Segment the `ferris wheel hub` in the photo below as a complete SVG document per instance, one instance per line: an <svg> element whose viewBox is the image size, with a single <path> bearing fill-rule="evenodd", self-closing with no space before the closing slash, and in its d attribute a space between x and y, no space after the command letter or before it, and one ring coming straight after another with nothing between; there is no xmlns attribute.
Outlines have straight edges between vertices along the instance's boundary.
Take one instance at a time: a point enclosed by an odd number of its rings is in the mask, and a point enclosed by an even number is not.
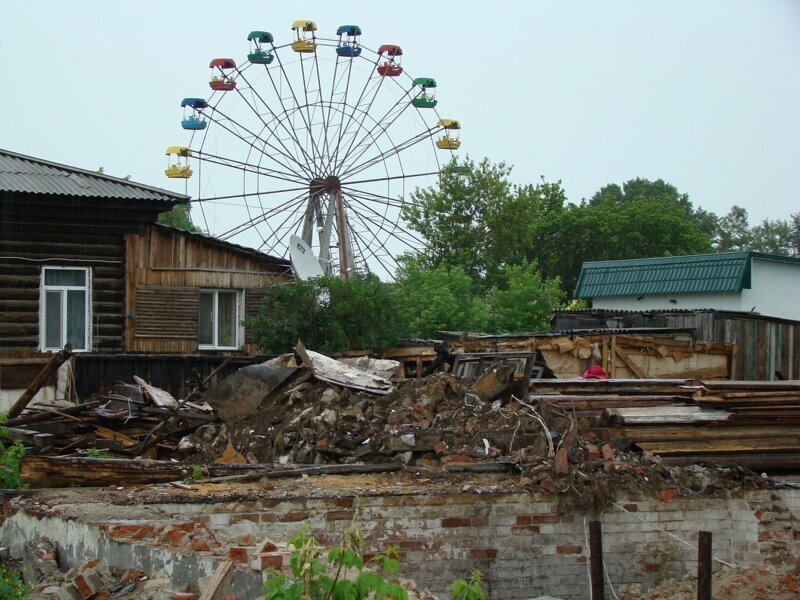
<svg viewBox="0 0 800 600"><path fill-rule="evenodd" d="M324 194L337 194L341 192L341 183L339 178L335 176L330 176L323 178L316 178L312 179L309 186L310 192L313 196Z"/></svg>

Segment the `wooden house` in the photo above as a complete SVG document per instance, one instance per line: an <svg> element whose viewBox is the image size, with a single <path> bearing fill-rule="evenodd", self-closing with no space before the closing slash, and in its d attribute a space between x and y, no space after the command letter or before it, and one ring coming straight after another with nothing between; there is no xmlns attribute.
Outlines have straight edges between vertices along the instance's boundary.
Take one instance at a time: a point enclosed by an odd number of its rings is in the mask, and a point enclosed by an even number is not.
<svg viewBox="0 0 800 600"><path fill-rule="evenodd" d="M190 200L187 196L82 169L0 150L0 393L26 386L47 354L69 343L77 355L135 353L242 353L255 350L241 324L243 317L256 312L266 285L292 279L290 262L199 234L186 232L155 224L159 214Z"/></svg>

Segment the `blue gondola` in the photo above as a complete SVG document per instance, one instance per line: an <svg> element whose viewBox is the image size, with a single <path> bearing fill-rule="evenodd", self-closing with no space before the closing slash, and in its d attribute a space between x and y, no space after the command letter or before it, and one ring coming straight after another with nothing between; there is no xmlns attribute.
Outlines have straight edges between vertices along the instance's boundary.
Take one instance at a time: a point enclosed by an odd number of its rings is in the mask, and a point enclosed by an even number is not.
<svg viewBox="0 0 800 600"><path fill-rule="evenodd" d="M184 98L181 103L181 107L184 108L184 115L181 123L182 129L193 130L204 130L207 126L207 122L199 112L209 106L204 99L196 98ZM191 112L186 111L187 108L191 109Z"/></svg>
<svg viewBox="0 0 800 600"><path fill-rule="evenodd" d="M360 56L362 49L358 39L362 32L360 27L356 25L343 25L337 28L336 34L339 36L339 42L336 51L337 55L341 57L356 57Z"/></svg>

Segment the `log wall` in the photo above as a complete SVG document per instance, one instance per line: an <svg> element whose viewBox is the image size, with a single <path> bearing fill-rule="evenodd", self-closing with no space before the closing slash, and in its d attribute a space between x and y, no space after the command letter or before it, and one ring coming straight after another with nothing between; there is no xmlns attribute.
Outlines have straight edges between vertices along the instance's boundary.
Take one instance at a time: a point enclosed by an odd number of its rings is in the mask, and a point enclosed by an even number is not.
<svg viewBox="0 0 800 600"><path fill-rule="evenodd" d="M39 346L40 281L43 266L89 267L91 271L92 291L92 350L98 352L114 352L123 350L125 285L125 250L123 234L142 229L148 219L154 220L163 206L147 209L128 207L121 202L86 199L76 200L61 196L23 195L4 192L0 208L0 355L20 356L37 350Z"/></svg>

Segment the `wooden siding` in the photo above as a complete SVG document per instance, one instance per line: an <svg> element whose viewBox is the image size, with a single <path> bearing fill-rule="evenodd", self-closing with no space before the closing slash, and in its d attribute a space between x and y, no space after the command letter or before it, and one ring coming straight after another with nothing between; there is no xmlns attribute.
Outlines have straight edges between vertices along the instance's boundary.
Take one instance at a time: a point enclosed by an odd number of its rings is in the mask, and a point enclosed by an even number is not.
<svg viewBox="0 0 800 600"><path fill-rule="evenodd" d="M199 289L227 289L244 291L244 316L257 315L258 307L268 285L293 279L286 265L256 253L221 244L201 236L153 225L142 235L130 235L126 237L127 282L126 299L126 312L129 316L126 323L125 348L127 352L147 352L187 354L197 352L198 310ZM246 329L243 350L249 353L257 352Z"/></svg>
<svg viewBox="0 0 800 600"><path fill-rule="evenodd" d="M197 316L199 308L199 296L196 288L161 287L157 286L149 287L137 286L135 292L135 337L148 337L163 338L166 331L173 338L187 338L197 342Z"/></svg>

